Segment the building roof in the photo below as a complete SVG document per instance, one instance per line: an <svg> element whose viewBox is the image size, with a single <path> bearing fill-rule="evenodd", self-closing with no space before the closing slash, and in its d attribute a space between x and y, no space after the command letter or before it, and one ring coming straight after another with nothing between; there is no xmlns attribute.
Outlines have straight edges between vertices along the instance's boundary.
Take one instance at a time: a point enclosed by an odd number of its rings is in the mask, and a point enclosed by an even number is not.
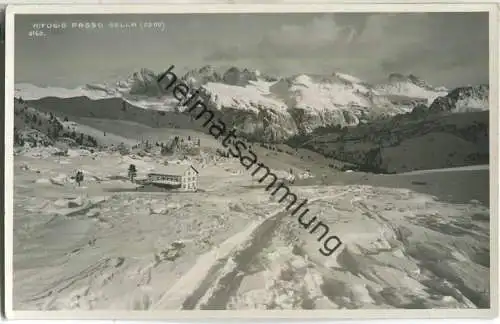
<svg viewBox="0 0 500 324"><path fill-rule="evenodd" d="M176 175L180 176L184 174L187 170L191 168L192 169L198 174L200 173L191 165L187 164L169 164L165 166L160 168L155 169L154 172L148 173L148 175Z"/></svg>

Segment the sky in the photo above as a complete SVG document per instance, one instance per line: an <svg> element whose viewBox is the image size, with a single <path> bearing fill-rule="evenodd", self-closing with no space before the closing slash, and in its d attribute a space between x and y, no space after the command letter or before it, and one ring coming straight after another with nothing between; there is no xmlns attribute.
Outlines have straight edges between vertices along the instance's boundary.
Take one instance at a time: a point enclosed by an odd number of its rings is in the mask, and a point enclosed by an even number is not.
<svg viewBox="0 0 500 324"><path fill-rule="evenodd" d="M208 65L250 68L275 75L286 76L302 73L316 73L329 74L336 71L352 75L372 83L384 82L390 73L413 74L436 86L454 87L471 84L489 83L488 13L326 13L212 14L110 15L16 15L15 36L15 83L25 82L43 86L75 87L85 84L123 79L141 68L148 68L161 73L173 64L178 73ZM69 28L45 30L46 36L34 37L29 35L34 23L57 23L66 22ZM109 22L135 23L148 22L161 22L165 28L109 28ZM71 28L71 22L102 22L105 28L87 29Z"/></svg>

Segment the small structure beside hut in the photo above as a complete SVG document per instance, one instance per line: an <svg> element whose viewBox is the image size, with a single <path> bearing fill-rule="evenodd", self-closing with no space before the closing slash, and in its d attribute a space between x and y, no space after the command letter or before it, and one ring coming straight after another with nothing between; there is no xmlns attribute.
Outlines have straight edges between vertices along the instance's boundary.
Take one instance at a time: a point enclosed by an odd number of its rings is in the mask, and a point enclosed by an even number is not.
<svg viewBox="0 0 500 324"><path fill-rule="evenodd" d="M196 191L198 188L198 184L199 172L191 165L169 165L162 169L162 173L150 173L147 175L147 179L145 183L164 188L179 189L183 191Z"/></svg>

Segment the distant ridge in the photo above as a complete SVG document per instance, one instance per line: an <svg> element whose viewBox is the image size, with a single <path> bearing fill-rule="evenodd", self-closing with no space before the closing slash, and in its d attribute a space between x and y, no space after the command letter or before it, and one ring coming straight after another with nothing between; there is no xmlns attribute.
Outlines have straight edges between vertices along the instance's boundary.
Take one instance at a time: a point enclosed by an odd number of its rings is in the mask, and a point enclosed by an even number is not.
<svg viewBox="0 0 500 324"><path fill-rule="evenodd" d="M425 113L442 112L461 112L488 109L488 99L484 91L474 92L462 91L461 99L450 104L447 98L458 91L432 86L422 79L412 74L407 75L393 73L388 76L387 82L373 85L353 76L337 71L323 75L301 74L285 77L270 76L255 70L233 66L222 72L218 68L209 65L183 73L173 70L180 80L187 83L190 87L203 88L202 99L246 136L270 142L280 142L296 134L307 134L319 127L334 125L341 127L352 126L411 112L417 107ZM72 104L71 98L86 97L92 101L116 99L138 109L161 111L165 113L173 113L178 112L177 100L171 94L164 91L157 81L158 73L144 68L113 84L92 84L73 89L37 87L29 84L16 84L16 96L28 100L42 100L41 104L46 107L48 101L43 99L48 97L65 99L66 104ZM124 118L118 110L111 108L112 112L100 113L110 118ZM81 104L81 100L77 100L77 106L84 110L93 105L110 110L100 103ZM156 123L152 117L141 117L148 125ZM140 117L128 116L132 121ZM158 121L158 125L164 125L163 121ZM114 103L110 106L120 105Z"/></svg>

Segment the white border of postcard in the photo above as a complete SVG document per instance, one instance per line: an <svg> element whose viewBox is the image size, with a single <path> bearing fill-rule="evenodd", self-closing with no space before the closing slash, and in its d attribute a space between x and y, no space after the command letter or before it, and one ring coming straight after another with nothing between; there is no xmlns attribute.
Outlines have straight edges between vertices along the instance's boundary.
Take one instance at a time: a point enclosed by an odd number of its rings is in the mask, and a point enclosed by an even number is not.
<svg viewBox="0 0 500 324"><path fill-rule="evenodd" d="M499 71L498 66L499 52L499 20L497 3L417 3L413 4L391 3L350 3L324 4L197 4L123 4L119 5L97 4L21 5L8 5L6 10L5 123L5 290L5 309L8 319L103 319L138 320L151 319L169 320L248 319L301 319L305 320L336 319L379 319L412 318L495 318L498 314L498 153L498 139ZM490 29L490 211L492 216L490 226L490 261L491 309L377 309L333 310L306 310L284 311L266 310L190 311L96 311L17 311L13 310L13 149L14 52L14 26L15 14L116 14L153 13L157 14L200 13L256 13L273 12L277 13L318 12L489 12Z"/></svg>

